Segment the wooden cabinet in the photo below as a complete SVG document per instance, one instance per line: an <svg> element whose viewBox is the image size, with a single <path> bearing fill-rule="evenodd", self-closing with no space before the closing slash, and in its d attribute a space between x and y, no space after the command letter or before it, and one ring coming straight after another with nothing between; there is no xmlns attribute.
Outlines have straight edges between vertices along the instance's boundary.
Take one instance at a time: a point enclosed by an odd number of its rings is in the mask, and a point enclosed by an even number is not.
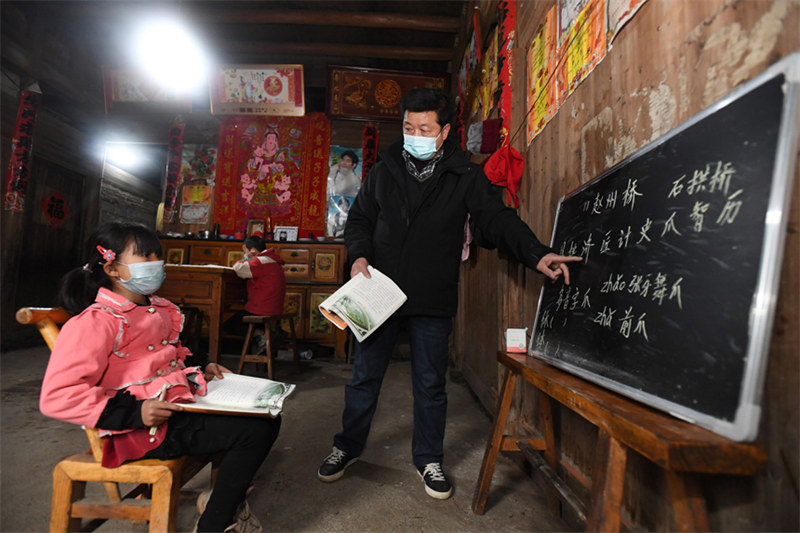
<svg viewBox="0 0 800 533"><path fill-rule="evenodd" d="M284 307L286 312L297 312L298 319L295 326L298 339L334 347L336 357L345 357L346 334L334 326L319 313L318 304L339 288L344 281L346 257L346 249L343 244L310 242L268 242L266 246L275 248L285 262L283 266L287 283L286 301ZM173 239L161 239L165 262L175 264L212 265L231 266L243 257L242 241L216 241Z"/></svg>

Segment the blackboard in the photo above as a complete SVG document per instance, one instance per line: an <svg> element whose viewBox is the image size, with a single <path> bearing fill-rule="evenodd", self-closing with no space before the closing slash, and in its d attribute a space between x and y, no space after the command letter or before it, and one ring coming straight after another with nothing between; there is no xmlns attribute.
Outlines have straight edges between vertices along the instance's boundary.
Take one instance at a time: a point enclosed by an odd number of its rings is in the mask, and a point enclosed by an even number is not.
<svg viewBox="0 0 800 533"><path fill-rule="evenodd" d="M584 262L570 265L571 285L544 283L530 342L530 354L625 395L736 440L752 440L757 435L761 396L785 235L797 142L797 87L800 59L797 54L786 58L701 113L561 199L555 221L551 246L562 254L583 256Z"/></svg>

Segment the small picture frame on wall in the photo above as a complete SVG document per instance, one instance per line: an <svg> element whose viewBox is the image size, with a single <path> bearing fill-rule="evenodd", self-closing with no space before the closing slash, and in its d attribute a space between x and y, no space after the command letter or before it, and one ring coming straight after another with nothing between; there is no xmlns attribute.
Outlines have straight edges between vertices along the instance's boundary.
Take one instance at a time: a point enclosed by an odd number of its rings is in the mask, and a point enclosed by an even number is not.
<svg viewBox="0 0 800 533"><path fill-rule="evenodd" d="M256 231L261 232L263 238L265 224L263 219L252 219L248 221L246 237L252 236Z"/></svg>
<svg viewBox="0 0 800 533"><path fill-rule="evenodd" d="M275 226L273 230L274 234L274 240L279 241L283 241L292 242L297 241L298 233L298 226Z"/></svg>
<svg viewBox="0 0 800 533"><path fill-rule="evenodd" d="M227 254L227 266L232 267L235 263L239 261L244 260L244 252L240 251L229 251Z"/></svg>
<svg viewBox="0 0 800 533"><path fill-rule="evenodd" d="M167 250L166 259L166 264L183 264L184 260L184 248L172 248Z"/></svg>

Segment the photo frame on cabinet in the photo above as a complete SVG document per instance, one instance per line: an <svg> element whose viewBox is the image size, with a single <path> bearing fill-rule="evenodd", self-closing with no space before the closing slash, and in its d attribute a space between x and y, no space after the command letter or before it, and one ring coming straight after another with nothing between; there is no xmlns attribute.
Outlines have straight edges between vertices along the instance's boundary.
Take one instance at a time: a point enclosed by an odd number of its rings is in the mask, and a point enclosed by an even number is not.
<svg viewBox="0 0 800 533"><path fill-rule="evenodd" d="M292 242L297 241L298 235L298 226L276 226L273 228L274 238L275 241L281 241Z"/></svg>
<svg viewBox="0 0 800 533"><path fill-rule="evenodd" d="M263 239L265 228L265 223L263 219L251 219L248 221L246 237L252 236L256 232L261 232Z"/></svg>
<svg viewBox="0 0 800 533"><path fill-rule="evenodd" d="M166 264L183 264L184 260L184 248L171 248L167 250L166 259Z"/></svg>
<svg viewBox="0 0 800 533"><path fill-rule="evenodd" d="M244 252L240 251L228 251L227 256L227 266L232 268L234 264L239 261L244 260Z"/></svg>

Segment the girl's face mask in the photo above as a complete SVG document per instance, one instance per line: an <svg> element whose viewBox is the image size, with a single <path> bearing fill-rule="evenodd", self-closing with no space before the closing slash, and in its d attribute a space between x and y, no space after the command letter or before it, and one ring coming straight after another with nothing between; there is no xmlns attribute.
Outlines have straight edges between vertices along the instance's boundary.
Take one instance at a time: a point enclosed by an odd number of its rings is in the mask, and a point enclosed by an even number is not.
<svg viewBox="0 0 800 533"><path fill-rule="evenodd" d="M163 260L127 264L119 262L117 263L127 266L131 277L127 280L123 280L120 276L119 282L127 289L137 294L147 296L152 294L158 290L165 279L166 274Z"/></svg>

